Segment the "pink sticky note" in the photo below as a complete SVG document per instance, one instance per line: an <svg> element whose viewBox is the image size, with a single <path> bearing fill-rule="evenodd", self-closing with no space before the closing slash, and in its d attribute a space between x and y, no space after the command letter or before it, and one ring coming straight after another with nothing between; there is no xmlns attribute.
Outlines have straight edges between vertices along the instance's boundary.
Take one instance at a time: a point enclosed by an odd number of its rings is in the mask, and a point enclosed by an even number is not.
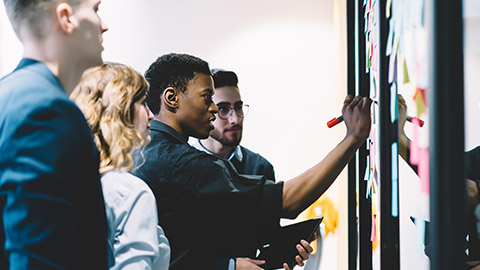
<svg viewBox="0 0 480 270"><path fill-rule="evenodd" d="M410 147L410 163L414 165L419 165L420 161L421 163L421 158L420 154L422 149L415 143L412 141L411 140Z"/></svg>
<svg viewBox="0 0 480 270"><path fill-rule="evenodd" d="M422 193L429 194L429 153L427 149L421 149L420 152L420 162L418 166L418 171L419 177L421 180L421 186L420 188Z"/></svg>
<svg viewBox="0 0 480 270"><path fill-rule="evenodd" d="M418 165L421 161L420 153L421 149L415 142L418 142L419 140L419 129L416 125L413 129L412 139L410 142L410 163L414 165Z"/></svg>
<svg viewBox="0 0 480 270"><path fill-rule="evenodd" d="M372 227L371 225L372 230L371 231L371 242L375 242L376 240L376 214L373 214L372 223Z"/></svg>

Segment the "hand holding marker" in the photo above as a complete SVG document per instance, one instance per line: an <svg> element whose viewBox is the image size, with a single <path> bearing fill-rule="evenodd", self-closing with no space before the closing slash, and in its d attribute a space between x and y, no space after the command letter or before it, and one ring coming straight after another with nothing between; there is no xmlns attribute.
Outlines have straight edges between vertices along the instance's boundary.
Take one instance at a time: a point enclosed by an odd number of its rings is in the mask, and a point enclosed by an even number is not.
<svg viewBox="0 0 480 270"><path fill-rule="evenodd" d="M343 116L341 116L334 118L326 123L329 128L331 128L339 123L343 122ZM416 117L407 116L407 118L406 120L412 123L416 123L419 127L423 127L424 123L424 121ZM375 104L378 104L377 100L376 102L375 100ZM419 121L414 121L417 120Z"/></svg>

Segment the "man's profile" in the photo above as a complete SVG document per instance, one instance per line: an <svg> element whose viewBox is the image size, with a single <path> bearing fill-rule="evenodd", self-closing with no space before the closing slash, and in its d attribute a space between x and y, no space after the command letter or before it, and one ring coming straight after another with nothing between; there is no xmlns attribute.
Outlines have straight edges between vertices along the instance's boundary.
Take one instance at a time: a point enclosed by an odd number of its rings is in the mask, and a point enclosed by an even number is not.
<svg viewBox="0 0 480 270"><path fill-rule="evenodd" d="M42 0L4 0L6 11L15 33L24 47L23 58L13 72L0 80L0 269L107 269L107 228L103 198L99 178L99 156L91 135L90 129L82 113L67 96L80 80L83 70L102 63L102 34L108 29L97 14L100 0Z"/></svg>
<svg viewBox="0 0 480 270"><path fill-rule="evenodd" d="M257 175L263 175L268 179L275 180L274 169L272 164L266 159L260 155L248 149L240 144L243 132L243 125L244 119L248 112L249 107L242 100L238 86L238 77L234 72L221 69L211 69L214 81L215 93L212 98L218 109L217 117L213 122L214 128L210 133L209 137L202 140L198 139L191 145L199 150L207 152L229 160L235 167L240 174Z"/></svg>

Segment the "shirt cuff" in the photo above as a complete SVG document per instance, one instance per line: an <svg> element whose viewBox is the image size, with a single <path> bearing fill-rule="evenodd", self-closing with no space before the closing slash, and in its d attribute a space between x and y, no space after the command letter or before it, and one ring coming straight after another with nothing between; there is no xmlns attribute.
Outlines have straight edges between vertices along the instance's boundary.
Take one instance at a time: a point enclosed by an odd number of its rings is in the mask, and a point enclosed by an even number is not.
<svg viewBox="0 0 480 270"><path fill-rule="evenodd" d="M236 262L234 258L230 258L228 266L228 270L235 270Z"/></svg>

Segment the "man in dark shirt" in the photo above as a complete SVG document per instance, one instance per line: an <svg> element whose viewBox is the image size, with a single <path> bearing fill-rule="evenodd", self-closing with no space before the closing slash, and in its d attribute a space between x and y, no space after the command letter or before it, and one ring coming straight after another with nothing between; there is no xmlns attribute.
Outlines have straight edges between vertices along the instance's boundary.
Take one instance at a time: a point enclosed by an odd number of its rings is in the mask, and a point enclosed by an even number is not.
<svg viewBox="0 0 480 270"><path fill-rule="evenodd" d="M243 120L248 111L248 106L242 101L238 86L238 76L233 72L220 69L211 69L215 88L215 94L213 97L213 101L216 105L218 109L217 118L213 121L214 129L210 133L209 138L202 140L198 139L191 145L200 150L221 157L230 161L240 174L255 175L263 175L268 179L275 181L274 170L272 164L266 159L259 154L251 151L240 145L243 131Z"/></svg>
<svg viewBox="0 0 480 270"><path fill-rule="evenodd" d="M143 165L136 171L136 175L147 182L156 196L159 214L159 221L171 243L172 253L170 269L229 269L231 258L236 258L236 269L241 270L247 263L249 267L258 267L262 262L245 260L245 257L254 258L257 246L262 243L271 228L277 227L280 217L294 218L326 191L368 136L371 124L370 113L371 100L367 98L347 96L342 111L347 130L345 138L318 164L290 181L275 183L260 176L240 176L229 162L221 158L204 153L188 145L187 141L190 136L202 139L207 138L213 127L213 122L218 110L212 99L214 92L213 80L207 63L199 58L183 54L169 54L160 57L150 66L145 75L150 84L150 91L147 102L155 116L151 126L152 141L144 150Z"/></svg>
<svg viewBox="0 0 480 270"><path fill-rule="evenodd" d="M34 1L4 0L6 11L14 30L24 47L23 58L15 70L0 80L0 269L107 269L107 225L98 169L99 165L99 154L91 135L90 129L82 113L68 97L80 79L85 69L102 63L102 35L107 29L97 14L99 0Z"/></svg>

